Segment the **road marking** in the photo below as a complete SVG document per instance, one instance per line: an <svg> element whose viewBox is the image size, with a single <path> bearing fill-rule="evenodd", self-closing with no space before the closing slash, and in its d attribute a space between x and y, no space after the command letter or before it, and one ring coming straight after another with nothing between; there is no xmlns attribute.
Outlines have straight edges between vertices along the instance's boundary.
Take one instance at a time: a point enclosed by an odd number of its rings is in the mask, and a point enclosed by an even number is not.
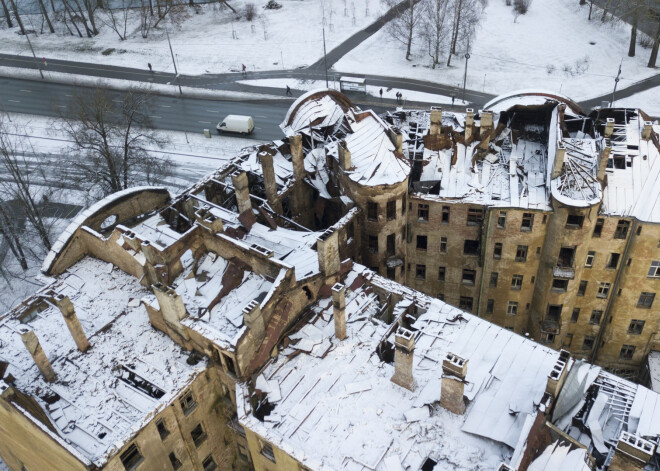
<svg viewBox="0 0 660 471"><path fill-rule="evenodd" d="M66 108L66 106L64 105L56 105L57 107L62 108Z"/></svg>
<svg viewBox="0 0 660 471"><path fill-rule="evenodd" d="M113 99L112 101L116 103L123 103L123 100L119 99Z"/></svg>
<svg viewBox="0 0 660 471"><path fill-rule="evenodd" d="M30 93L33 91L26 89L22 89L19 91L23 92L27 92Z"/></svg>
<svg viewBox="0 0 660 471"><path fill-rule="evenodd" d="M198 121L199 123L206 124L211 124L211 122L203 121Z"/></svg>
<svg viewBox="0 0 660 471"><path fill-rule="evenodd" d="M65 96L69 97L73 97L73 95L69 94L65 94Z"/></svg>
<svg viewBox="0 0 660 471"><path fill-rule="evenodd" d="M20 103L20 101L16 100L9 99L8 101L11 102Z"/></svg>
<svg viewBox="0 0 660 471"><path fill-rule="evenodd" d="M258 116L258 115L254 117L258 118L267 119L267 117L265 116Z"/></svg>
<svg viewBox="0 0 660 471"><path fill-rule="evenodd" d="M163 118L160 116L153 115L152 117L151 115L152 118L161 119Z"/></svg>
<svg viewBox="0 0 660 471"><path fill-rule="evenodd" d="M263 128L257 127L256 128L256 129L260 130Z"/></svg>
<svg viewBox="0 0 660 471"><path fill-rule="evenodd" d="M172 106L170 105L158 105L161 107L165 108L169 108Z"/></svg>
<svg viewBox="0 0 660 471"><path fill-rule="evenodd" d="M208 112L214 113L218 113L221 111L217 110L205 110Z"/></svg>

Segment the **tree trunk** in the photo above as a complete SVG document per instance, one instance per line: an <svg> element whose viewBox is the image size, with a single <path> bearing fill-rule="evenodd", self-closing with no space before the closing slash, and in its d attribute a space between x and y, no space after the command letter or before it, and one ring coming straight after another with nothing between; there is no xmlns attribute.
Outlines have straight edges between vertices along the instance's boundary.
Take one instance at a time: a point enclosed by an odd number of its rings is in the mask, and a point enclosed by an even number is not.
<svg viewBox="0 0 660 471"><path fill-rule="evenodd" d="M414 27L414 4L415 6L414 0L409 0L409 17L408 34L407 43L406 60L411 60L411 49L413 37Z"/></svg>
<svg viewBox="0 0 660 471"><path fill-rule="evenodd" d="M44 4L43 0L38 0L42 14L48 25L49 29L51 33L55 33L55 31L49 17Z"/></svg>
<svg viewBox="0 0 660 471"><path fill-rule="evenodd" d="M648 64L648 68L655 68L659 50L660 46L660 14L657 19L658 23L658 29L656 33L653 44Z"/></svg>
<svg viewBox="0 0 660 471"><path fill-rule="evenodd" d="M11 251L20 264L24 271L28 269L27 259L22 248L20 240L15 231L10 219L2 207L0 205L0 215L2 218L2 223L0 223L0 232L4 237Z"/></svg>
<svg viewBox="0 0 660 471"><path fill-rule="evenodd" d="M16 6L15 0L9 0L15 17L20 29L22 34L25 35L26 33L23 23L18 12L18 10Z"/></svg>
<svg viewBox="0 0 660 471"><path fill-rule="evenodd" d="M13 28L13 25L9 11L6 5L6 4L5 0L0 0L2 4L3 11L9 28Z"/></svg>
<svg viewBox="0 0 660 471"><path fill-rule="evenodd" d="M603 13L601 17L601 22L605 22L606 20L607 14L609 10L611 2L611 0L607 0L607 2L603 10Z"/></svg>
<svg viewBox="0 0 660 471"><path fill-rule="evenodd" d="M96 26L95 21L95 8L92 4L92 0L85 0L84 2L88 13L88 17L91 25L92 27L92 34L95 36L99 34L99 32Z"/></svg>
<svg viewBox="0 0 660 471"><path fill-rule="evenodd" d="M460 20L462 7L462 0L455 0L456 2L455 4L454 21L452 28L452 37L450 47L450 51L448 60L447 65L449 68L451 61L452 54L456 54L456 47L458 36L460 24Z"/></svg>
<svg viewBox="0 0 660 471"><path fill-rule="evenodd" d="M630 57L634 57L636 51L637 31L637 27L638 19L639 15L638 8L634 9L631 27L631 32L629 48L628 55Z"/></svg>
<svg viewBox="0 0 660 471"><path fill-rule="evenodd" d="M594 0L590 0L590 4L589 11L588 19L590 22L592 18L593 4Z"/></svg>

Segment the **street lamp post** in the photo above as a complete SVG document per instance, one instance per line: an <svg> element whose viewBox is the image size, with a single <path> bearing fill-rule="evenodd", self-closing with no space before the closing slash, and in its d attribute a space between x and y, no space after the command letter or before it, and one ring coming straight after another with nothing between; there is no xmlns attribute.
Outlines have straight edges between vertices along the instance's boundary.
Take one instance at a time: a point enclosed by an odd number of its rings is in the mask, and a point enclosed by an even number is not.
<svg viewBox="0 0 660 471"><path fill-rule="evenodd" d="M29 36L30 35L26 32L25 36L27 40L36 64L39 71L42 79L44 79L44 75L32 45Z"/></svg>
<svg viewBox="0 0 660 471"><path fill-rule="evenodd" d="M467 77L468 61L470 57L470 53L466 53L464 57L465 57L465 67L463 85L463 96L462 98L465 103L466 93L466 81Z"/></svg>
<svg viewBox="0 0 660 471"><path fill-rule="evenodd" d="M324 64L325 74L326 88L329 88L328 78L327 65L326 48L324 24L322 27L323 34L323 38L324 58Z"/></svg>
<svg viewBox="0 0 660 471"><path fill-rule="evenodd" d="M175 75L178 87L181 95L182 95L182 88L180 84L179 76L173 51L170 40L169 34L166 30L166 34L168 42L168 43L172 58L175 72Z"/></svg>
<svg viewBox="0 0 660 471"><path fill-rule="evenodd" d="M623 60L622 58L620 65L617 76L616 75L614 87L612 94L612 97L610 105L610 107L614 107L615 94L617 87L619 80L620 82L620 77L622 70L622 64Z"/></svg>

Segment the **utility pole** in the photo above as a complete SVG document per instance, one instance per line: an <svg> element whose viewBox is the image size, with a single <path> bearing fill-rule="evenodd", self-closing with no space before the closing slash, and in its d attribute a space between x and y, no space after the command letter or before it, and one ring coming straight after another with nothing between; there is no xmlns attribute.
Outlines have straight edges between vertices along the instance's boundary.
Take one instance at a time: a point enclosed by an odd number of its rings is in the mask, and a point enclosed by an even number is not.
<svg viewBox="0 0 660 471"><path fill-rule="evenodd" d="M181 95L182 95L182 89L180 83L179 76L177 68L175 59L170 40L169 34L166 30L167 39L173 62L177 84Z"/></svg>
<svg viewBox="0 0 660 471"><path fill-rule="evenodd" d="M464 57L465 57L465 67L463 85L463 90L462 99L465 103L466 95L466 83L467 77L468 61L470 57L470 53L466 53Z"/></svg>
<svg viewBox="0 0 660 471"><path fill-rule="evenodd" d="M26 32L25 36L27 40L36 64L39 71L42 79L44 79L44 75L37 58L29 37L29 34Z"/></svg>
<svg viewBox="0 0 660 471"><path fill-rule="evenodd" d="M617 87L619 80L620 82L620 77L622 70L622 64L623 58L622 58L618 72L618 73L615 79L614 89L613 89L611 102L609 107L613 107L614 105L615 94Z"/></svg>
<svg viewBox="0 0 660 471"><path fill-rule="evenodd" d="M324 24L323 26L323 38L324 58L324 64L325 74L326 88L329 88L328 79L327 64L326 49Z"/></svg>

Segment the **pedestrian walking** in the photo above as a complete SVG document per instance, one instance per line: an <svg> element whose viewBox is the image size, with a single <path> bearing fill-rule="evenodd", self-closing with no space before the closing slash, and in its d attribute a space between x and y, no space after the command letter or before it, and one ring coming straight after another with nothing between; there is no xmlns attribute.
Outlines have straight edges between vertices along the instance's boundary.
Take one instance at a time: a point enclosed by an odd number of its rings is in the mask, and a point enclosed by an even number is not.
<svg viewBox="0 0 660 471"><path fill-rule="evenodd" d="M42 59L44 67L47 67L47 61L45 57L42 58Z"/></svg>
<svg viewBox="0 0 660 471"><path fill-rule="evenodd" d="M379 92L380 94L380 98L382 102L383 94L383 90L381 87Z"/></svg>
<svg viewBox="0 0 660 471"><path fill-rule="evenodd" d="M455 101L455 97L456 96L452 95L452 106L454 105Z"/></svg>
<svg viewBox="0 0 660 471"><path fill-rule="evenodd" d="M286 95L288 96L292 96L292 93L290 88L287 84L286 87Z"/></svg>
<svg viewBox="0 0 660 471"><path fill-rule="evenodd" d="M152 65L151 63L148 63L148 67L151 73L152 71L153 73Z"/></svg>
<svg viewBox="0 0 660 471"><path fill-rule="evenodd" d="M246 68L245 64L242 64L242 72L243 76L246 76L247 75Z"/></svg>

